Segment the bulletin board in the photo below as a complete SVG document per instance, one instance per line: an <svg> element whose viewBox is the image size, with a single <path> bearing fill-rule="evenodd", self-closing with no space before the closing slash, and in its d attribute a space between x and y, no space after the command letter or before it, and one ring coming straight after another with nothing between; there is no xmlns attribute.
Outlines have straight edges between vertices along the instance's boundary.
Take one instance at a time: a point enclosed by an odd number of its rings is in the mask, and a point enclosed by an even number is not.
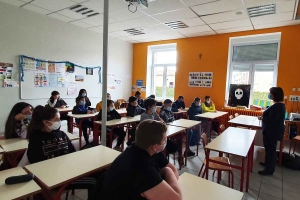
<svg viewBox="0 0 300 200"><path fill-rule="evenodd" d="M84 66L78 65L68 61L54 61L39 59L22 55L20 58L20 99L43 99L51 97L51 92L55 90L59 91L62 98L72 98L77 97L80 89L86 89L89 97L94 98L100 98L102 95L102 70L100 66Z"/></svg>
<svg viewBox="0 0 300 200"><path fill-rule="evenodd" d="M213 77L213 72L189 72L189 81L188 86L191 87L207 87L211 88L212 87Z"/></svg>

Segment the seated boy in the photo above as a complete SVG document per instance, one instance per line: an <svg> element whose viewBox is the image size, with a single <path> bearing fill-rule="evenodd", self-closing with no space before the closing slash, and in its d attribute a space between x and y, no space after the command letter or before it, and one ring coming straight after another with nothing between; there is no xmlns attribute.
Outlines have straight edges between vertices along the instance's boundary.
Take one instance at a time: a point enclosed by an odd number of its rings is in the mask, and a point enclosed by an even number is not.
<svg viewBox="0 0 300 200"><path fill-rule="evenodd" d="M184 97L183 96L179 96L177 100L174 102L173 102L172 106L172 110L173 112L177 112L182 109L185 109ZM176 119L185 118L187 117L184 114L180 113L181 114L177 114Z"/></svg>
<svg viewBox="0 0 300 200"><path fill-rule="evenodd" d="M170 99L166 99L161 109L160 116L164 121L165 123L169 123L175 121L174 115L172 111L172 101ZM188 142L188 146L190 146L191 139L193 134L193 133L192 129L188 134L189 141ZM195 156L195 152L194 152L189 149L188 148L187 155L188 157L193 156Z"/></svg>
<svg viewBox="0 0 300 200"><path fill-rule="evenodd" d="M113 120L116 119L121 119L121 115L114 109L114 102L111 100L107 100L107 121ZM116 146L113 148L118 151L122 151L122 150L121 146L123 142L126 135L126 133L122 128L116 127L113 130L113 134L118 136L118 138ZM102 119L102 108L98 114L97 119L99 121L103 120ZM110 132L110 129L107 128L107 132ZM107 141L109 141L108 139ZM112 139L113 141L113 138ZM110 147L110 144L109 145Z"/></svg>
<svg viewBox="0 0 300 200"><path fill-rule="evenodd" d="M205 101L206 102L202 103L202 109L203 113L208 112L217 112L215 106L215 105L211 100L210 96L205 96ZM219 123L215 121L212 122L212 127L215 132L217 133L218 131L218 125ZM209 127L208 132L209 134L210 129Z"/></svg>
<svg viewBox="0 0 300 200"><path fill-rule="evenodd" d="M199 114L202 114L201 99L197 97L195 98L194 99L194 100L188 111L189 119L192 120L197 120L197 118L195 116Z"/></svg>
<svg viewBox="0 0 300 200"><path fill-rule="evenodd" d="M76 99L76 106L73 107L72 114L93 114L94 112L92 108L87 107L85 100L85 97L81 96L78 96ZM93 126L93 122L90 119L82 121L82 125L81 123L83 135L86 142L87 145L89 142L89 137L87 133L87 129L88 127L92 128ZM76 123L76 124L80 124L80 123L82 119L75 119Z"/></svg>
<svg viewBox="0 0 300 200"><path fill-rule="evenodd" d="M99 113L102 108L102 101L101 101L96 105L96 109ZM111 100L111 96L110 93L107 93L107 100Z"/></svg>
<svg viewBox="0 0 300 200"><path fill-rule="evenodd" d="M140 91L136 91L135 96L138 100L138 105L143 108L144 108L144 101L141 96L141 92Z"/></svg>
<svg viewBox="0 0 300 200"><path fill-rule="evenodd" d="M166 146L167 138L166 133L167 127L162 123L151 120L146 120L140 123L136 131L136 138L134 143L115 159L105 175L101 189L101 199L110 200L131 199L139 200L147 199L164 200L168 199L177 200L182 200L182 194L178 182L178 173L175 167L170 163L168 161L162 152Z"/></svg>

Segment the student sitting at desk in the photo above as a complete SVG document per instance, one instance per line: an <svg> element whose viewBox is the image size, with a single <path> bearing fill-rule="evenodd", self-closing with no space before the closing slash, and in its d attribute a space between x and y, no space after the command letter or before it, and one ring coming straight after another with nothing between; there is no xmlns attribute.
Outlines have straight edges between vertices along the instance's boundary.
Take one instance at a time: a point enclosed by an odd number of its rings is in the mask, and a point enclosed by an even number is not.
<svg viewBox="0 0 300 200"><path fill-rule="evenodd" d="M166 99L161 109L160 116L164 121L165 123L169 123L175 121L174 115L172 111L172 101L170 99ZM193 131L191 129L188 134L189 141L188 142L188 146L190 146L191 139L193 135ZM195 152L194 152L189 149L188 150L187 155L188 157L193 156L195 156Z"/></svg>
<svg viewBox="0 0 300 200"><path fill-rule="evenodd" d="M25 139L27 134L27 127L31 119L33 107L29 104L24 102L20 102L16 104L15 104L10 112L5 125L5 139L20 138L21 138Z"/></svg>
<svg viewBox="0 0 300 200"><path fill-rule="evenodd" d="M141 96L141 92L140 91L136 91L135 96L138 100L138 105L143 108L144 108L144 101Z"/></svg>
<svg viewBox="0 0 300 200"><path fill-rule="evenodd" d="M177 100L172 104L172 108L177 109L185 109L184 97L183 96L179 96Z"/></svg>
<svg viewBox="0 0 300 200"><path fill-rule="evenodd" d="M195 98L194 99L194 100L188 111L189 119L192 120L197 120L197 118L195 116L199 114L202 114L202 112L201 99L197 97Z"/></svg>
<svg viewBox="0 0 300 200"><path fill-rule="evenodd" d="M85 98L81 96L78 96L76 99L76 107L75 105L72 111L72 114L92 114L95 112L92 110L86 105ZM87 145L89 142L89 137L87 133L87 129L88 127L92 128L93 126L93 122L89 119L87 120L82 121L81 126L82 124L82 130L84 138ZM80 123L82 119L75 119L76 123L76 124L80 124Z"/></svg>
<svg viewBox="0 0 300 200"><path fill-rule="evenodd" d="M47 103L47 107L48 106L55 108L64 108L69 107L67 103L61 98L60 97L60 93L57 91L53 91L51 94L51 96ZM69 125L70 127L69 120L70 122L70 117L67 116L67 112L66 114L62 114L60 117L60 120L65 120L67 121L68 129L69 130L70 130Z"/></svg>
<svg viewBox="0 0 300 200"><path fill-rule="evenodd" d="M176 169L166 158L162 152L163 152L167 142L167 134L166 136L167 127L162 123L151 120L145 120L139 124L136 133L136 141L115 159L105 175L100 193L103 200L119 200L123 199L140 200L147 199L164 200L168 199L177 200L182 200L182 194L178 182L178 173Z"/></svg>
<svg viewBox="0 0 300 200"><path fill-rule="evenodd" d="M31 123L29 124L27 138L29 142L28 146L27 155L28 159L31 164L39 162L72 153L76 151L68 137L63 131L57 130L60 128L61 124L59 112L55 109L50 107L37 106L33 111ZM70 184L67 188L70 189L88 189L88 199L92 199L93 191L96 179L92 178L84 178Z"/></svg>
<svg viewBox="0 0 300 200"><path fill-rule="evenodd" d="M145 109L140 107L138 104L137 99L135 96L131 96L129 99L129 103L126 109L127 110L127 114L126 115L130 117L133 117L137 115L140 115L145 112ZM136 128L133 128L128 130L128 134L131 136L127 143L128 146L130 146L134 140L135 138L135 132Z"/></svg>
<svg viewBox="0 0 300 200"><path fill-rule="evenodd" d="M87 91L85 89L81 89L79 92L78 96L80 97L84 97L84 99L86 103L85 103L87 107L90 107L91 106L91 102L87 96Z"/></svg>
<svg viewBox="0 0 300 200"><path fill-rule="evenodd" d="M101 101L96 105L96 109L99 113L102 108L102 101ZM107 100L111 100L111 96L110 93L107 93Z"/></svg>
<svg viewBox="0 0 300 200"><path fill-rule="evenodd" d="M210 96L205 96L205 101L206 102L202 103L202 109L203 113L208 112L217 112L215 106L215 105L211 100ZM219 123L215 121L213 121L212 124L213 129L217 134L218 130L218 125Z"/></svg>
<svg viewBox="0 0 300 200"><path fill-rule="evenodd" d="M116 119L121 119L121 115L114 109L114 102L111 100L107 100L107 121L113 120ZM126 132L120 128L117 127L113 129L113 134L118 136L118 138L116 146L113 148L118 151L122 151L122 150L121 146L123 142L126 135ZM101 109L97 117L97 120L100 121L102 120L102 111ZM107 129L108 134L110 131L110 129ZM108 139L107 141L109 141Z"/></svg>

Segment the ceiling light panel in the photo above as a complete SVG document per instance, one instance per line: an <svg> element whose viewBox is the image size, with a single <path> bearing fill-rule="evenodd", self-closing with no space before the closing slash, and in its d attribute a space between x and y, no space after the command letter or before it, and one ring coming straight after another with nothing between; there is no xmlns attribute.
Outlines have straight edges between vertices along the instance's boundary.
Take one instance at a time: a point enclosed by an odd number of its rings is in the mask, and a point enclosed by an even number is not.
<svg viewBox="0 0 300 200"><path fill-rule="evenodd" d="M181 21L172 21L174 22L169 22L165 23L167 26L175 30L176 29L187 28L188 26L184 23Z"/></svg>
<svg viewBox="0 0 300 200"><path fill-rule="evenodd" d="M275 14L276 9L276 5L274 4L267 4L269 5L264 5L253 7L251 7L247 8L249 16L250 17L257 17L265 15Z"/></svg>

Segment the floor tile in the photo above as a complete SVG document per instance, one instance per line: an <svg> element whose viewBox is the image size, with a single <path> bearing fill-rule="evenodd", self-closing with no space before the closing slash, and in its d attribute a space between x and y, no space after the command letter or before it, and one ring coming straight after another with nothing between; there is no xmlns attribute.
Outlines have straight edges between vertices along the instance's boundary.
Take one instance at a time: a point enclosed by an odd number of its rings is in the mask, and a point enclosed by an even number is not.
<svg viewBox="0 0 300 200"><path fill-rule="evenodd" d="M280 188L284 187L282 186L283 184L282 177L278 177L278 176L279 175L275 174L272 176L263 176L262 179L262 183L268 184L276 187Z"/></svg>
<svg viewBox="0 0 300 200"><path fill-rule="evenodd" d="M256 200L258 197L258 191L256 191L249 189L248 192L244 192L244 196L243 199L248 200ZM238 189L239 191L239 188Z"/></svg>
<svg viewBox="0 0 300 200"><path fill-rule="evenodd" d="M74 194L77 196L77 197L83 200L88 199L88 190L82 190L79 192Z"/></svg>
<svg viewBox="0 0 300 200"><path fill-rule="evenodd" d="M292 192L287 190L283 190L283 200L293 200L300 199L300 194L298 193Z"/></svg>
<svg viewBox="0 0 300 200"><path fill-rule="evenodd" d="M282 198L277 198L273 196L268 195L263 193L260 193L258 197L258 200L282 200Z"/></svg>
<svg viewBox="0 0 300 200"><path fill-rule="evenodd" d="M286 190L294 192L299 194L300 197L300 193L299 184L294 183L285 181L283 181L283 190Z"/></svg>
<svg viewBox="0 0 300 200"><path fill-rule="evenodd" d="M265 194L270 195L277 198L282 198L282 189L274 186L263 183L261 183L260 192L260 193L264 193Z"/></svg>
<svg viewBox="0 0 300 200"><path fill-rule="evenodd" d="M283 177L283 181L289 182L297 184L300 184L300 177L294 175L296 174L292 173L287 173L289 174L285 174Z"/></svg>

